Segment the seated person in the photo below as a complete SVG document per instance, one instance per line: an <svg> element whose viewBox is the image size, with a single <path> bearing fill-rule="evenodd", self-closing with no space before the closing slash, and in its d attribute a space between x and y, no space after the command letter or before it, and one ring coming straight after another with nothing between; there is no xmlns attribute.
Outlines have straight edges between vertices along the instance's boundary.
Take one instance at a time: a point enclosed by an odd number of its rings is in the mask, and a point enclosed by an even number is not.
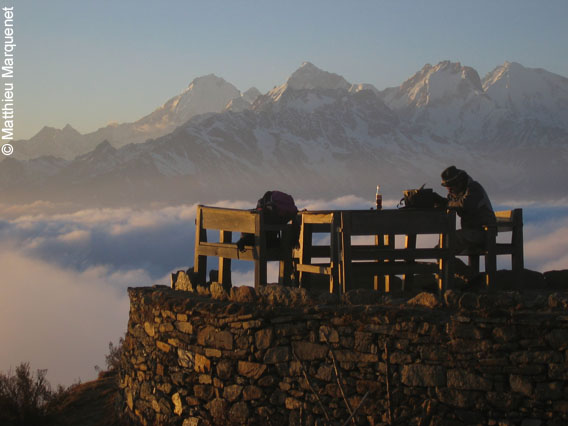
<svg viewBox="0 0 568 426"><path fill-rule="evenodd" d="M458 169L454 166L450 166L441 173L442 182L441 185L446 187L448 191L447 199L435 193L435 201L437 205L455 211L461 217L461 230L456 231L456 252L459 253L467 249L482 249L485 245L486 237L483 227L486 225L492 225L496 223L495 215L489 198L485 190L479 183L475 181L463 170Z"/></svg>

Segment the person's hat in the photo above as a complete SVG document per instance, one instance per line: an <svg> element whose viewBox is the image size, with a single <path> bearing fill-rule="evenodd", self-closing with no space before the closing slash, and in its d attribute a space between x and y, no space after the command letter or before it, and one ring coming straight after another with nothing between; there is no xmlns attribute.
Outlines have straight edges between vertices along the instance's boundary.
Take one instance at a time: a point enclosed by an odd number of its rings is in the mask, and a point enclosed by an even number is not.
<svg viewBox="0 0 568 426"><path fill-rule="evenodd" d="M454 166L450 166L441 173L442 182L441 185L447 187L453 186L455 184L463 177L465 176L465 170L458 169Z"/></svg>

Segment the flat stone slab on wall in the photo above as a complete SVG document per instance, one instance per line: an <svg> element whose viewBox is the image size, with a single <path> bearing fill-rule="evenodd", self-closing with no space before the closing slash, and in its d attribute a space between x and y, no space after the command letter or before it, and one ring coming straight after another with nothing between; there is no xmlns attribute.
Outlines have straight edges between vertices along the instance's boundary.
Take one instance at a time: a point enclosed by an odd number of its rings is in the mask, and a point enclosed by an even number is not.
<svg viewBox="0 0 568 426"><path fill-rule="evenodd" d="M120 373L124 410L141 424L203 425L208 424L259 424L288 425L343 424L353 413L356 424L386 424L390 419L397 424L431 424L554 425L568 424L568 296L564 293L460 293L448 290L442 298L425 292L409 300L366 290L352 291L339 300L327 295L314 297L304 290L270 286L259 292L247 287L213 298L159 286L129 289L131 308Z"/></svg>

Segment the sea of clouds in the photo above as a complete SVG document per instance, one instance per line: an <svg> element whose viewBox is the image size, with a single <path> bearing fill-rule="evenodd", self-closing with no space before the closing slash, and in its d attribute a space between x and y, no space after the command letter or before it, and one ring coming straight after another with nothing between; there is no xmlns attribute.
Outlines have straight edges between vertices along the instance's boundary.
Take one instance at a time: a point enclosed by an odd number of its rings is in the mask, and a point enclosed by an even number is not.
<svg viewBox="0 0 568 426"><path fill-rule="evenodd" d="M49 204L35 204L28 206L0 206L0 245L0 281L3 287L0 302L0 332L4 347L0 354L0 371L12 370L22 361L30 362L32 369L48 368L48 378L52 383L68 385L79 379L90 380L96 376L94 365L103 366L109 342L116 343L126 330L129 306L126 288L133 286L146 286L154 284L170 284L170 273L193 266L195 204L150 209L114 208L88 209L59 213L57 207ZM568 205L540 206L528 204L524 207L525 266L542 272L555 269L568 269ZM320 210L342 208L371 208L370 202L352 195L330 200L296 200L299 209ZM234 266L233 280L236 285L251 284L253 280L251 264L238 261ZM239 208L253 208L255 201L219 201L216 206ZM277 265L269 265L269 279L276 280ZM396 201L385 201L385 208L395 208ZM496 209L516 207L497 204ZM506 261L499 266L507 268L511 265Z"/></svg>

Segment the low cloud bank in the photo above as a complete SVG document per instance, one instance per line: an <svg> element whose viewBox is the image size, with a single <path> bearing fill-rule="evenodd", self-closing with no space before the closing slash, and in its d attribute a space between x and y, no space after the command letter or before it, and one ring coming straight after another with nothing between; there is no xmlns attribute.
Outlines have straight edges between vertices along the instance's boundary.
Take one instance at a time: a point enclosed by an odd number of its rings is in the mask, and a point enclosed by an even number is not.
<svg viewBox="0 0 568 426"><path fill-rule="evenodd" d="M48 369L47 379L53 384L69 385L79 379L85 381L95 378L94 365L105 366L104 356L108 351L109 342L117 342L120 336L124 335L128 318L129 302L125 292L120 293L114 288L115 282L129 281L135 277L119 276L102 269L90 269L83 274L63 269L40 260L25 256L13 248L3 245L0 251L0 265L2 288L2 296L0 300L0 334L3 340L0 355L0 371L14 370L20 362L30 362L32 369Z"/></svg>
<svg viewBox="0 0 568 426"><path fill-rule="evenodd" d="M535 224L527 223L524 228L525 246L525 264L527 268L537 270L542 272L552 270L568 269L568 216L567 218L555 219L539 224Z"/></svg>

